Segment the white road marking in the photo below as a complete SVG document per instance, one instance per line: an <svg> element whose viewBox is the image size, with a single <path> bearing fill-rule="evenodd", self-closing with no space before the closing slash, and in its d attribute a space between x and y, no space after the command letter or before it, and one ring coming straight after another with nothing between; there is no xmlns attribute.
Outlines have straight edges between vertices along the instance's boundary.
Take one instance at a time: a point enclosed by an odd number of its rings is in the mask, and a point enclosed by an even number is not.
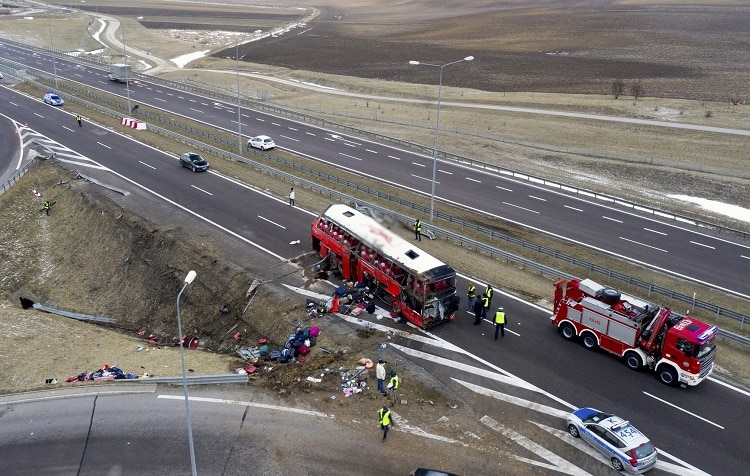
<svg viewBox="0 0 750 476"><path fill-rule="evenodd" d="M722 426L698 415L682 408L669 402L665 400L655 396L647 392L643 391L644 394L654 399L672 407L692 416L706 422L719 428L722 429L726 429Z"/></svg>
<svg viewBox="0 0 750 476"><path fill-rule="evenodd" d="M319 412L294 408L287 406L280 406L235 400L200 397L189 397L189 401L194 402L214 403L240 405L249 407L288 412L302 414L310 416L315 416L329 418L335 418L335 416ZM168 395L160 395L156 398L162 399L177 400L184 400L184 396Z"/></svg>
<svg viewBox="0 0 750 476"><path fill-rule="evenodd" d="M503 376L496 372L461 363L454 360L445 358L432 354L412 349L395 343L391 343L391 347L396 349L407 355L451 368L497 381L503 383L512 385L534 391L539 391L539 388L527 382L512 376Z"/></svg>
<svg viewBox="0 0 750 476"><path fill-rule="evenodd" d="M412 177L427 181L432 181L432 179L430 178L425 178L417 175L411 174ZM440 184L440 182L438 181L434 182L437 184Z"/></svg>
<svg viewBox="0 0 750 476"><path fill-rule="evenodd" d="M649 248L667 253L669 251L662 249L633 240L627 238L621 237L619 237L620 239Z"/></svg>
<svg viewBox="0 0 750 476"><path fill-rule="evenodd" d="M387 157L395 160L399 160L400 162L401 158L389 155Z"/></svg>
<svg viewBox="0 0 750 476"><path fill-rule="evenodd" d="M340 155L349 158L361 161L363 159L355 157L347 154L341 153L338 154Z"/></svg>
<svg viewBox="0 0 750 476"><path fill-rule="evenodd" d="M481 183L481 180L478 180L470 177L466 177L466 181L467 180L477 183Z"/></svg>
<svg viewBox="0 0 750 476"><path fill-rule="evenodd" d="M369 149L365 149L366 152L369 152L374 154L378 154L378 152L374 150Z"/></svg>
<svg viewBox="0 0 750 476"><path fill-rule="evenodd" d="M504 402L509 403L555 417L566 419L570 413L569 411L561 410L545 405L510 395L499 392L477 385L454 378L452 380L479 394L491 397Z"/></svg>
<svg viewBox="0 0 750 476"><path fill-rule="evenodd" d="M530 209L506 202L502 202L503 204L520 209L531 212L537 214L539 214L539 212Z"/></svg>
<svg viewBox="0 0 750 476"><path fill-rule="evenodd" d="M693 241L690 241L691 244L693 244L707 248L712 249L717 249L713 246L708 245Z"/></svg>
<svg viewBox="0 0 750 476"><path fill-rule="evenodd" d="M499 186L496 186L496 188L507 191L512 192L513 190L511 189Z"/></svg>
<svg viewBox="0 0 750 476"><path fill-rule="evenodd" d="M552 464L543 463L525 458L512 455L515 459L526 462L530 464L543 467L574 476L592 475L575 465L522 435L496 421L489 416L485 415L479 420L484 424L519 445L547 461Z"/></svg>
<svg viewBox="0 0 750 476"><path fill-rule="evenodd" d="M541 197L533 196L534 195L529 195L530 198L535 199L537 200L546 202L547 200Z"/></svg>
<svg viewBox="0 0 750 476"><path fill-rule="evenodd" d="M104 147L111 150L112 148L102 143L97 141L96 143L102 146L103 147Z"/></svg>
<svg viewBox="0 0 750 476"><path fill-rule="evenodd" d="M602 216L604 219L619 223L623 223L623 221L621 220L606 216Z"/></svg>
<svg viewBox="0 0 750 476"><path fill-rule="evenodd" d="M426 166L427 165L415 162L412 162L412 165L414 165L425 168Z"/></svg>
<svg viewBox="0 0 750 476"><path fill-rule="evenodd" d="M582 212L584 211L581 209L566 205L564 205L564 208L567 208L575 211Z"/></svg>
<svg viewBox="0 0 750 476"><path fill-rule="evenodd" d="M285 229L287 228L283 226L266 218L262 216L258 215L258 219L259 218L265 221L283 229Z"/></svg>
<svg viewBox="0 0 750 476"><path fill-rule="evenodd" d="M643 229L646 231L654 233L665 236L668 234L660 231L659 231L644 227Z"/></svg>
<svg viewBox="0 0 750 476"><path fill-rule="evenodd" d="M156 168L153 166L146 163L142 161L140 161L138 162L150 168L155 170Z"/></svg>
<svg viewBox="0 0 750 476"><path fill-rule="evenodd" d="M209 192L194 185L191 185L191 187L204 193L210 196L214 195L213 194Z"/></svg>

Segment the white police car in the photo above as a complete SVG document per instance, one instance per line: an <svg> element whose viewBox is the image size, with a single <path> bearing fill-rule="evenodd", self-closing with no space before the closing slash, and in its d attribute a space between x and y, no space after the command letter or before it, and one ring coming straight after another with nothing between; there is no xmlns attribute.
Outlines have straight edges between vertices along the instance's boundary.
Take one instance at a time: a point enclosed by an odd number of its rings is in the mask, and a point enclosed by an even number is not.
<svg viewBox="0 0 750 476"><path fill-rule="evenodd" d="M619 417L591 408L580 408L570 414L567 420L569 433L576 438L580 437L608 458L615 470L638 474L645 472L653 468L657 461L657 451L650 441L627 421Z"/></svg>
<svg viewBox="0 0 750 476"><path fill-rule="evenodd" d="M64 102L62 98L56 94L50 91L46 94L45 94L43 99L46 104L49 104L55 106L60 106L64 104Z"/></svg>

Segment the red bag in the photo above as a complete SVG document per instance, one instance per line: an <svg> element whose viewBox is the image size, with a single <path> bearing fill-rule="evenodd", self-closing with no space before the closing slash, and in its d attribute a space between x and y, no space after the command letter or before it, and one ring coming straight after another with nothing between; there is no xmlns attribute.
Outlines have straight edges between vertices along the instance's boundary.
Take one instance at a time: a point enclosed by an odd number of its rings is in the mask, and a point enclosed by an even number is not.
<svg viewBox="0 0 750 476"><path fill-rule="evenodd" d="M307 345L302 344L298 349L299 354L303 356L308 355L310 351L310 350Z"/></svg>

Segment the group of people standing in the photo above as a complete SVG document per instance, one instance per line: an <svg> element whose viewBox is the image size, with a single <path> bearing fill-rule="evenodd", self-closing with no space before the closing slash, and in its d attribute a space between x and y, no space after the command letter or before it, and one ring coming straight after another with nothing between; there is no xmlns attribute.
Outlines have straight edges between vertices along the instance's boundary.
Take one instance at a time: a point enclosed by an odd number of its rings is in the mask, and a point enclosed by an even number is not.
<svg viewBox="0 0 750 476"><path fill-rule="evenodd" d="M487 319L487 314L492 305L492 297L494 292L491 285L487 284L484 292L478 300L475 285L469 281L467 292L467 311L474 312L475 318L474 325L480 325L483 319ZM495 313L493 321L495 325L495 340L500 336L504 337L505 313L503 307L498 307Z"/></svg>
<svg viewBox="0 0 750 476"><path fill-rule="evenodd" d="M395 371L390 371L390 380L386 387L385 381L386 375L386 371L385 367L386 361L380 358L376 366L376 367L377 390L385 396L388 396L386 388L391 391L392 398L392 402L395 403L396 391L399 387L400 379ZM387 406L383 406L378 412L379 421L383 435L382 441L385 441L391 424L391 410L389 410Z"/></svg>

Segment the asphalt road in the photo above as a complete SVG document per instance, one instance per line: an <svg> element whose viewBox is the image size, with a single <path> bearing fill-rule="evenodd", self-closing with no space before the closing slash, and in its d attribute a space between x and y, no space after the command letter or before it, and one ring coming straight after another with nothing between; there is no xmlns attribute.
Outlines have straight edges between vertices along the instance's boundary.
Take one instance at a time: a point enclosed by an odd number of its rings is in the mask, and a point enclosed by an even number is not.
<svg viewBox="0 0 750 476"><path fill-rule="evenodd" d="M423 360L424 367L447 385L459 391L476 393L495 392L565 410L570 406L591 406L614 411L629 418L667 453L712 474L741 474L746 464L744 453L736 451L736 442L744 441L748 419L748 396L710 380L692 389L669 388L659 384L650 373L633 373L617 359L601 353L592 354L577 345L564 341L549 323L549 311L539 309L498 293L494 304L502 303L509 317L506 337L497 343L490 338L491 327L487 322L479 329L469 323L474 319L467 313L452 324L435 329L434 334L457 347L410 341L400 351L407 354L421 350L429 355L414 354L413 358ZM287 244L298 239L307 242L312 214L298 208L290 208L286 200L264 195L214 173L196 174L180 167L176 159L91 123L79 129L72 116L62 109L44 105L36 98L27 98L0 87L0 111L61 144L74 145L78 158L69 153L66 160L80 161L82 168L93 160L113 171L91 170L98 174L116 174L132 187L147 191L154 199L184 215L186 227L194 218L277 259L298 255L299 246ZM506 401L490 401L477 397L477 403L487 414L500 418ZM515 378L497 379L473 371L473 367L491 371L494 367L524 379L528 385ZM548 414L541 417L551 427L561 428L560 422L550 423ZM519 423L531 432L533 423ZM563 452L566 445L561 439L559 451ZM471 365L472 369L460 367L455 363ZM477 385L486 390L477 390L466 385ZM461 281L458 289L465 289L466 282ZM128 197L121 200L127 207Z"/></svg>
<svg viewBox="0 0 750 476"><path fill-rule="evenodd" d="M750 298L750 281L744 278L750 273L750 245L661 222L634 214L491 173L441 161L437 167L436 200L454 203L482 212L497 219L512 222L540 232L555 236L663 271ZM433 158L336 132L250 110L242 109L242 134L249 136L264 134L272 136L280 148L424 195L431 193ZM156 108L199 120L230 132L238 130L236 106L141 81L132 84L127 92L124 85L110 82L101 70L58 59L56 65L57 75L112 93L130 97L130 101L142 108ZM53 70L50 57L1 44L1 50L29 67L48 72ZM571 116L597 120L637 122L649 127L673 127L669 123L570 113ZM750 131L713 128L716 134L747 135ZM517 108L519 113L550 114L558 115L567 113Z"/></svg>

